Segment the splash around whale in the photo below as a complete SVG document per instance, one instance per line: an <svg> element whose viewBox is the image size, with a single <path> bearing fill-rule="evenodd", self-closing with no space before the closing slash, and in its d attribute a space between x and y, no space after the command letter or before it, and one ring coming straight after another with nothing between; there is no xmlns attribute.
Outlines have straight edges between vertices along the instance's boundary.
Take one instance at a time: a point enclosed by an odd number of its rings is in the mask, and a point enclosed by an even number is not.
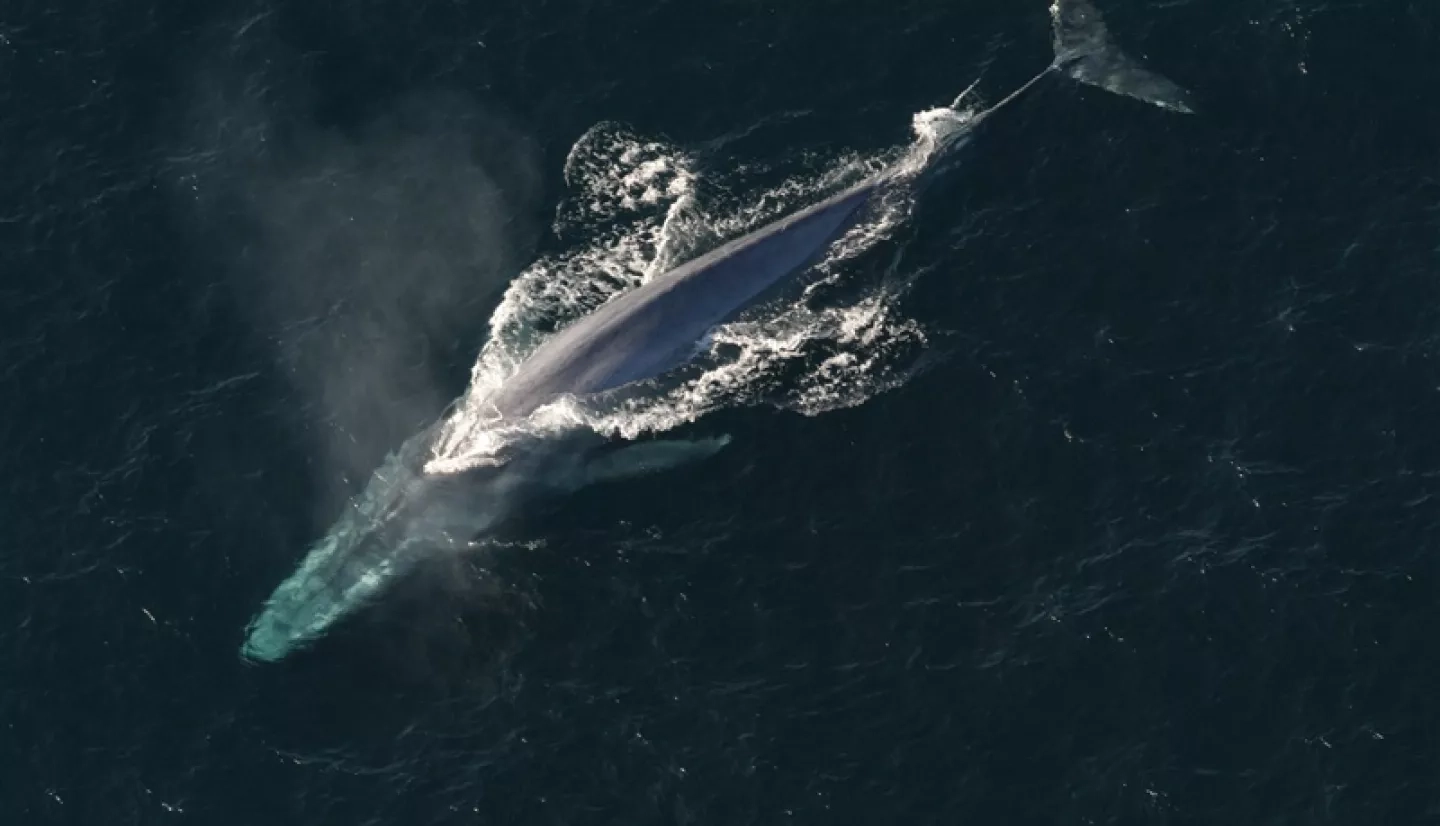
<svg viewBox="0 0 1440 826"><path fill-rule="evenodd" d="M1055 61L994 106L968 117L963 125L918 159L907 158L818 203L744 234L614 297L542 342L497 385L462 401L482 407L496 426L516 426L557 399L589 397L660 377L692 361L707 333L763 299L776 287L823 259L829 249L892 192L915 188L936 170L948 151L965 140L976 125L1004 108L1053 73L1178 112L1194 111L1185 91L1140 65L1113 46L1099 13L1088 0L1056 0L1051 9ZM537 498L564 494L589 485L665 469L711 456L729 439L617 441L586 430L535 433L512 441L489 461L454 471L436 465L434 446L449 439L443 420L411 438L386 460L329 531L309 552L295 572L278 586L249 625L241 653L249 661L275 661L319 638L334 624L373 599L425 558L470 547L473 540Z"/></svg>

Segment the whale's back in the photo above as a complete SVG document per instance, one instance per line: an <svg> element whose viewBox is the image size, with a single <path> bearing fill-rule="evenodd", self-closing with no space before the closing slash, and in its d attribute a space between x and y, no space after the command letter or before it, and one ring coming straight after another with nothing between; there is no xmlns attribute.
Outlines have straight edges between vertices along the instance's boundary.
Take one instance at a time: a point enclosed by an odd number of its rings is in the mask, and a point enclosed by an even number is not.
<svg viewBox="0 0 1440 826"><path fill-rule="evenodd" d="M504 418L521 418L562 394L587 395L661 375L689 360L706 332L743 310L770 287L815 261L845 229L886 179L872 178L813 206L740 237L610 300L596 311L566 327L541 345L489 401Z"/></svg>

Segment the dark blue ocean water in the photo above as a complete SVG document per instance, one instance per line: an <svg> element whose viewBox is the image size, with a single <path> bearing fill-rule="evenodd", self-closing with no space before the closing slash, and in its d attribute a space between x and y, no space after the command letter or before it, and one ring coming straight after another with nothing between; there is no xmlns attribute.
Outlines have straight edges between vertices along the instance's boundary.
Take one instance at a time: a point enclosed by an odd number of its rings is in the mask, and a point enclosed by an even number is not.
<svg viewBox="0 0 1440 826"><path fill-rule="evenodd" d="M550 231L568 151L602 120L699 152L711 168L788 164L903 145L913 113L948 101L975 78L993 101L1049 61L1047 10L1032 2L434 2L17 3L0 8L0 652L0 824L920 823L1422 823L1440 819L1436 656L1440 431L1440 14L1429 2L1105 3L1116 40L1195 93L1200 114L1186 118L1057 80L988 123L901 229L853 265L856 278L916 275L899 311L928 330L930 369L861 405L809 417L762 403L706 415L678 435L730 433L735 441L711 461L546 504L501 532L510 549L419 577L303 655L260 668L237 657L247 620L384 456L461 393L504 284L540 253L563 245Z"/></svg>

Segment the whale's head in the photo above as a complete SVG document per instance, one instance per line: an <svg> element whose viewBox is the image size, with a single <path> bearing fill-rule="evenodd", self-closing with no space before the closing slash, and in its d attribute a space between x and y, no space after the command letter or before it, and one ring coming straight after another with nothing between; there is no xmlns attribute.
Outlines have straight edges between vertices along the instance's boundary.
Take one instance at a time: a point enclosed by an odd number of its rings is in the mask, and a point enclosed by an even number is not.
<svg viewBox="0 0 1440 826"><path fill-rule="evenodd" d="M324 633L333 623L366 603L426 555L460 547L470 538L457 518L462 512L458 497L444 485L420 475L386 473L384 467L373 476L365 492L348 506L339 519L310 549L297 570L277 587L247 629L247 638L240 653L247 659L266 662L278 660Z"/></svg>
<svg viewBox="0 0 1440 826"><path fill-rule="evenodd" d="M474 538L503 518L509 509L504 492L515 472L503 467L481 479L474 474L425 474L403 448L374 473L364 491L350 502L329 531L312 546L296 571L278 586L249 625L241 653L248 660L267 662L278 660L322 635L337 621L356 610L413 569L418 561L443 553L464 551Z"/></svg>
<svg viewBox="0 0 1440 826"><path fill-rule="evenodd" d="M295 572L275 589L248 627L241 654L247 661L276 662L324 634L333 624L363 606L425 560L446 553L458 553L474 547L474 541L538 495L575 486L581 480L579 451L556 449L561 442L547 440L521 445L494 464L457 473L426 473L418 437L394 454L373 474L365 490L351 502L327 533L313 545Z"/></svg>

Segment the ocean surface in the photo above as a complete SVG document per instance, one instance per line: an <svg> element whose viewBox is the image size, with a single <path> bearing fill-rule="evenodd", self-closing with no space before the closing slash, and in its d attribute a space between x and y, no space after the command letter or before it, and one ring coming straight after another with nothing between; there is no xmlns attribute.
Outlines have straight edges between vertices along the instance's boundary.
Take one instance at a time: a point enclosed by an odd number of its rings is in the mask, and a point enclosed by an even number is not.
<svg viewBox="0 0 1440 826"><path fill-rule="evenodd" d="M678 0L10 2L0 13L0 824L139 824L1414 824L1440 821L1440 570L1440 7L1425 1L1101 2L1115 42L1192 93L1198 113L1182 116L1053 76L980 126L936 183L823 269L816 292L716 337L725 364L645 410L612 411L590 423L624 438L732 439L714 458L537 504L467 553L437 559L302 653L262 666L239 657L248 621L390 453L482 378L499 330L539 335L659 267L924 147L936 111L975 81L975 102L996 102L1051 61L1045 2Z"/></svg>

